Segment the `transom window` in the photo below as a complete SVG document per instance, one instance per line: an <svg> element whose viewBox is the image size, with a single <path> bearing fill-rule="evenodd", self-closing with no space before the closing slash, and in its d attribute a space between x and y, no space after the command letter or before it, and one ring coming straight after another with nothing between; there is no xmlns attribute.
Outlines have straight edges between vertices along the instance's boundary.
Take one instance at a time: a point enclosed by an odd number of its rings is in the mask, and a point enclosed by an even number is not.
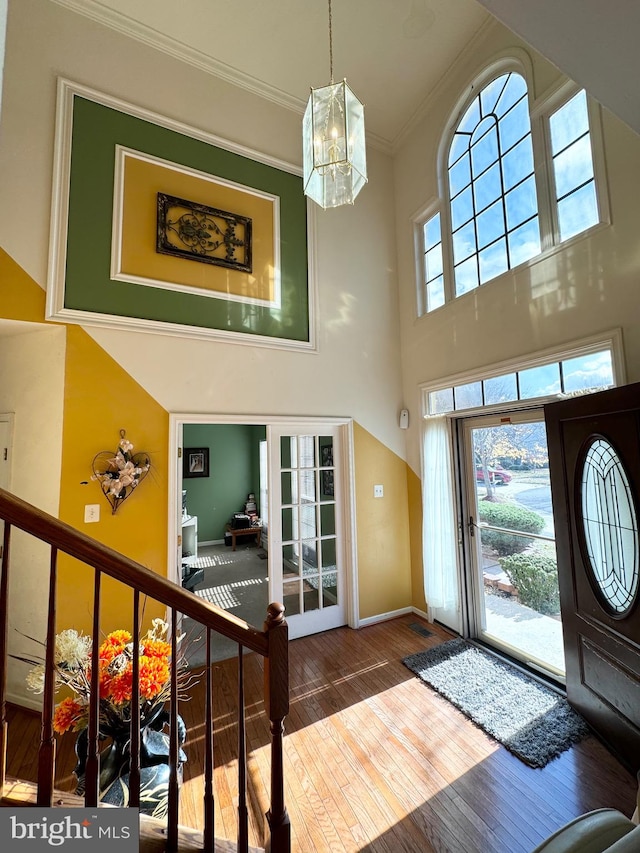
<svg viewBox="0 0 640 853"><path fill-rule="evenodd" d="M430 212L419 224L424 263L423 296L420 301L425 311L431 311L541 254L543 249L563 242L598 224L602 220L598 199L588 104L585 92L580 91L539 115L548 139L550 185L540 197L535 173L543 174L544 151L535 149L540 135L533 135L526 80L520 73L510 71L493 78L468 104L453 131L443 167L446 178L447 200Z"/></svg>

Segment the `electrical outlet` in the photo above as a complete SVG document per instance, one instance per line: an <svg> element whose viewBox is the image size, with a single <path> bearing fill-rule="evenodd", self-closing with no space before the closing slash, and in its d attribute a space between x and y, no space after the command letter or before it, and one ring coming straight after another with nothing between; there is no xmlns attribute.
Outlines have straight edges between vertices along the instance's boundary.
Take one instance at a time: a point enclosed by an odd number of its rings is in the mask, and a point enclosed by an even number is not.
<svg viewBox="0 0 640 853"><path fill-rule="evenodd" d="M383 487L383 485L374 485L374 498L379 498L383 497L384 492Z"/></svg>
<svg viewBox="0 0 640 853"><path fill-rule="evenodd" d="M99 522L100 518L100 507L97 503L92 505L85 505L84 521L87 523Z"/></svg>

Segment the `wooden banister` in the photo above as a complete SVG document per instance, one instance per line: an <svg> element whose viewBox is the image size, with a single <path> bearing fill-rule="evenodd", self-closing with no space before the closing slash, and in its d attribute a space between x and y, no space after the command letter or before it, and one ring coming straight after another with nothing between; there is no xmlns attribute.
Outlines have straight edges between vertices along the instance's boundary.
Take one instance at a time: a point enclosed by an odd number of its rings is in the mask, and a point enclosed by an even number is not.
<svg viewBox="0 0 640 853"><path fill-rule="evenodd" d="M239 648L239 702L238 715L239 737L239 847L247 850L246 767L246 749L243 648L261 655L265 662L265 702L271 730L271 801L267 817L268 825L266 847L272 853L290 853L291 845L289 818L284 802L283 755L284 720L289 709L288 658L288 630L283 605L276 603L269 605L263 631L211 604L156 573L0 488L0 518L5 524L0 592L0 784L4 785L8 731L6 719L6 688L9 597L9 546L11 529L15 527L49 544L51 551L49 597L47 623L45 691L38 779L38 805L52 805L55 744L52 729L57 560L59 552L71 556L94 570L92 658L97 660L100 634L100 601L102 576L106 575L133 589L134 672L138 673L140 610L140 596L144 595L165 606L170 613L172 659L177 660L177 625L181 614L205 627L207 644L207 693L205 713L206 754L204 788L205 852L213 853L215 845L213 819L213 690L210 642L214 632L236 642ZM177 667L172 670L169 716L170 723L168 823L166 837L166 851L178 850L178 770L179 760ZM99 667L92 668L85 776L85 805L93 806L99 803ZM133 753L130 768L130 790L133 804L140 799L140 721L136 719L131 725L130 748ZM139 689L136 685L131 698L139 704Z"/></svg>

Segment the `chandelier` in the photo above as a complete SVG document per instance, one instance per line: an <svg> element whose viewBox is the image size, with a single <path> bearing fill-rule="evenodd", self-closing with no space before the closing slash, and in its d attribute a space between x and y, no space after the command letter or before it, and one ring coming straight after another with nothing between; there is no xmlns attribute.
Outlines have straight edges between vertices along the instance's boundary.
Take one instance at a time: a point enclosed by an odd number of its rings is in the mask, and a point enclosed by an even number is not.
<svg viewBox="0 0 640 853"><path fill-rule="evenodd" d="M329 14L330 85L312 89L303 120L303 183L304 193L324 209L353 203L357 195L367 181L364 121L364 108L345 80L335 84L333 78L333 57L331 0L328 0Z"/></svg>

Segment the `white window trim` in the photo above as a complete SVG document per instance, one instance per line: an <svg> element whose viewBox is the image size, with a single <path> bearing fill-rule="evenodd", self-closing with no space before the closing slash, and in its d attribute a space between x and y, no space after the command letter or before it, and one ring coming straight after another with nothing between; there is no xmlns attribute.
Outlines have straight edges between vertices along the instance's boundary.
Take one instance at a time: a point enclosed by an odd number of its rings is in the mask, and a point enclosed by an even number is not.
<svg viewBox="0 0 640 853"><path fill-rule="evenodd" d="M611 352L614 387L626 384L626 376L622 332L620 327L612 330L570 342L563 346L551 347L531 354L494 363L466 372L451 375L419 385L422 418L429 418L429 394L452 387L476 382L511 373L587 355L607 349ZM455 410L441 414L452 419L500 411L512 411L529 408L538 408L546 402L558 399L558 395L521 400L515 400L488 406Z"/></svg>
<svg viewBox="0 0 640 853"><path fill-rule="evenodd" d="M466 297L513 274L541 262L587 238L611 223L600 105L587 94L587 104L599 221L589 228L564 241L560 240L554 191L549 125L549 117L583 88L570 79L553 87L540 97L534 98L533 69L530 57L524 50L515 49L507 55L503 55L475 74L454 106L441 134L437 155L437 179L439 196L423 207L411 217L414 234L416 280L416 308L418 320L441 310L451 302ZM521 74L527 84L538 207L541 245L540 253L466 293L456 297L453 267L453 250L447 164L449 147L461 117L480 91L495 77L510 72ZM440 215L445 301L443 305L428 312L425 277L423 228L426 222L439 211Z"/></svg>

